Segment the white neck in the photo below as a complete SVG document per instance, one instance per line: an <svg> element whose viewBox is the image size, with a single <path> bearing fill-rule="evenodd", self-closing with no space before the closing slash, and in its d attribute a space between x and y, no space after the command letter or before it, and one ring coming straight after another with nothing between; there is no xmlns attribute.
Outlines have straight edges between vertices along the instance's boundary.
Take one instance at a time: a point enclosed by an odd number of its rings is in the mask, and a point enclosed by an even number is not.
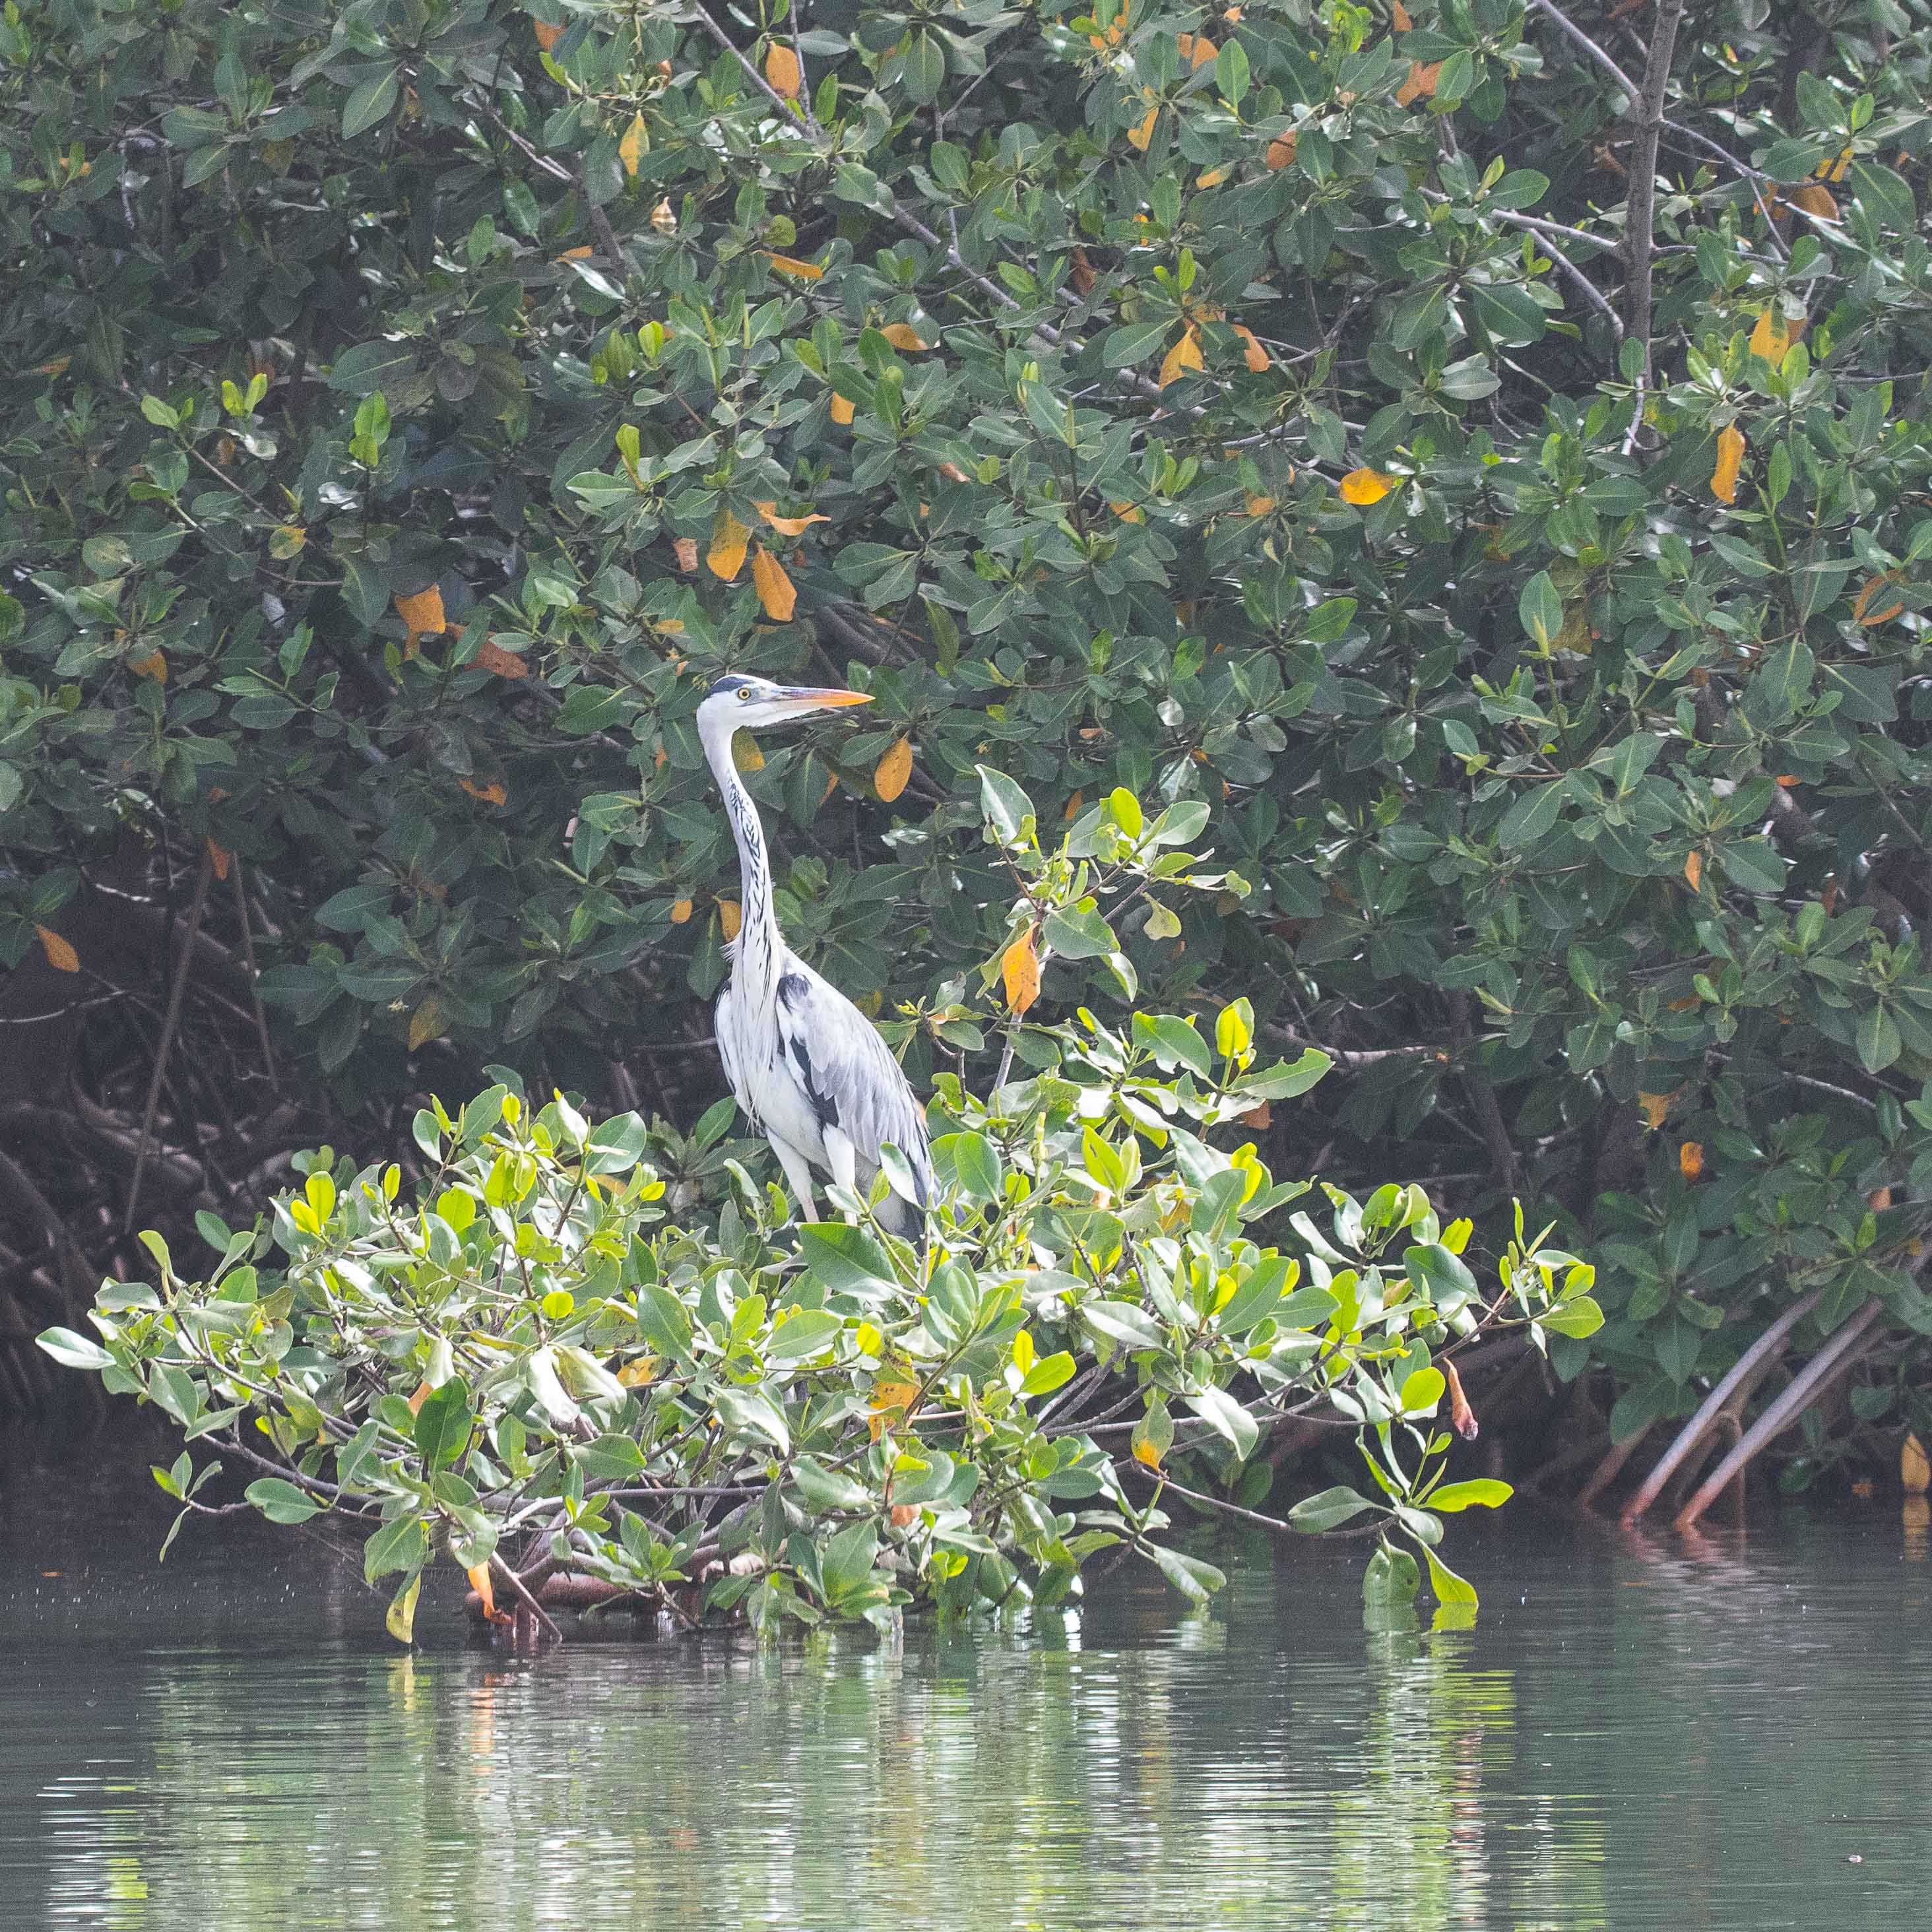
<svg viewBox="0 0 1932 1932"><path fill-rule="evenodd" d="M734 980L744 979L758 985L776 985L782 944L776 921L767 850L756 806L736 768L732 752L733 728L727 718L718 728L701 728L700 735L706 758L718 786L739 853L741 874L741 924L739 938L727 948L734 956Z"/></svg>

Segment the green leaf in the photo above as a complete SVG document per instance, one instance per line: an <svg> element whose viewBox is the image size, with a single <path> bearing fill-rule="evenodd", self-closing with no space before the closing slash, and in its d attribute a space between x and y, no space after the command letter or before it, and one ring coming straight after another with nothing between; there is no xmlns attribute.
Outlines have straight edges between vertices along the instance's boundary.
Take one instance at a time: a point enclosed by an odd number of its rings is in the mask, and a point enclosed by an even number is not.
<svg viewBox="0 0 1932 1932"><path fill-rule="evenodd" d="M1145 1552L1168 1580L1193 1601L1202 1602L1226 1585L1226 1573L1202 1560L1156 1545L1144 1545Z"/></svg>
<svg viewBox="0 0 1932 1932"><path fill-rule="evenodd" d="M950 1137L950 1150L956 1185L970 1198L987 1203L996 1202L1000 1197L1004 1179L999 1153L982 1134L969 1131Z"/></svg>
<svg viewBox="0 0 1932 1932"><path fill-rule="evenodd" d="M1564 783L1557 782L1538 783L1520 794L1504 818L1498 830L1498 842L1504 850L1515 851L1537 843L1548 836L1556 824L1563 801Z"/></svg>
<svg viewBox="0 0 1932 1932"><path fill-rule="evenodd" d="M800 1251L814 1275L832 1292L872 1298L893 1290L897 1286L897 1272L888 1256L871 1234L860 1227L842 1222L808 1223L801 1231Z"/></svg>
<svg viewBox="0 0 1932 1932"><path fill-rule="evenodd" d="M1472 1585L1442 1562L1433 1549L1424 1544L1422 1551L1427 1566L1431 1587L1439 1603L1446 1607L1464 1606L1473 1611L1478 1605L1478 1594Z"/></svg>
<svg viewBox="0 0 1932 1932"><path fill-rule="evenodd" d="M1600 1306L1590 1295L1584 1294L1568 1300L1558 1307L1538 1318L1542 1326L1554 1333L1581 1340L1594 1334L1604 1325L1604 1315Z"/></svg>
<svg viewBox="0 0 1932 1932"><path fill-rule="evenodd" d="M1228 1300L1215 1315L1215 1323L1225 1334L1242 1335L1277 1310L1299 1267L1286 1257L1275 1256L1264 1258L1240 1278Z"/></svg>
<svg viewBox="0 0 1932 1932"><path fill-rule="evenodd" d="M398 69L392 67L353 88L345 99L342 116L342 132L345 139L352 138L387 118L394 107L398 92Z"/></svg>
<svg viewBox="0 0 1932 1932"><path fill-rule="evenodd" d="M1335 1486L1302 1500L1291 1508L1287 1520L1293 1528L1309 1533L1317 1533L1340 1526L1372 1506L1370 1501L1351 1487Z"/></svg>
<svg viewBox="0 0 1932 1932"><path fill-rule="evenodd" d="M424 1398L415 1418L414 1439L429 1473L459 1460L466 1448L473 1423L468 1391L461 1379L452 1376Z"/></svg>
<svg viewBox="0 0 1932 1932"><path fill-rule="evenodd" d="M1538 571L1528 579L1519 596L1519 614L1525 633L1543 650L1549 650L1563 628L1563 602L1547 571Z"/></svg>
<svg viewBox="0 0 1932 1932"><path fill-rule="evenodd" d="M1258 1426L1246 1408L1226 1390L1210 1385L1186 1397L1189 1406L1229 1443L1239 1458L1244 1460L1252 1454L1258 1442Z"/></svg>
<svg viewBox="0 0 1932 1932"><path fill-rule="evenodd" d="M97 1372L112 1365L113 1357L96 1342L64 1327L54 1326L43 1331L35 1337L38 1346L57 1361L74 1369Z"/></svg>
<svg viewBox="0 0 1932 1932"><path fill-rule="evenodd" d="M1479 1478L1443 1484L1430 1492L1426 1499L1426 1508L1438 1513L1456 1513L1472 1507L1497 1508L1508 1500L1514 1491L1508 1483L1495 1479Z"/></svg>
<svg viewBox="0 0 1932 1932"><path fill-rule="evenodd" d="M642 1472L647 1466L646 1460L638 1443L628 1436L605 1433L577 1451L578 1460L587 1477L597 1480L620 1480Z"/></svg>
<svg viewBox="0 0 1932 1932"><path fill-rule="evenodd" d="M364 1546L364 1562L365 1580L372 1585L387 1574L400 1570L412 1572L421 1568L428 1554L428 1538L424 1523L418 1517L410 1515L398 1518L377 1531Z"/></svg>
<svg viewBox="0 0 1932 1932"><path fill-rule="evenodd" d="M297 1486L282 1478L264 1478L249 1484L244 1492L246 1498L272 1522L284 1525L296 1525L307 1521L321 1512L322 1505Z"/></svg>

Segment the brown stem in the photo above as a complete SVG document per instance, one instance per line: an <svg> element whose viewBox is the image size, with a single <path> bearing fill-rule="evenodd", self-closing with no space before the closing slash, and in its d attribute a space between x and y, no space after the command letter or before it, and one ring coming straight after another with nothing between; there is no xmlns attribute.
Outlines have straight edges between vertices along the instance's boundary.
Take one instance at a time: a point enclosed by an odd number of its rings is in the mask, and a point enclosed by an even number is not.
<svg viewBox="0 0 1932 1932"><path fill-rule="evenodd" d="M1765 1330L1720 1380L1680 1431L1620 1513L1625 1525L1635 1521L1653 1504L1676 1469L1712 1426L1731 1396L1780 1346L1793 1328L1815 1307L1824 1291L1821 1286L1795 1303Z"/></svg>
<svg viewBox="0 0 1932 1932"><path fill-rule="evenodd" d="M1850 1366L1882 1310L1882 1303L1875 1298L1839 1328L1760 1417L1673 1519L1672 1527L1679 1531L1688 1530L1756 1455L1787 1426L1838 1372Z"/></svg>
<svg viewBox="0 0 1932 1932"><path fill-rule="evenodd" d="M1626 217L1625 248L1629 266L1628 334L1645 346L1644 379L1647 383L1652 376L1652 263L1658 148L1664 121L1664 106L1684 0L1660 0L1639 102L1638 130L1631 147Z"/></svg>
<svg viewBox="0 0 1932 1932"><path fill-rule="evenodd" d="M1650 1432L1654 1424L1648 1424L1621 1442L1615 1443L1600 1461L1576 1498L1579 1508L1588 1509L1598 1496L1612 1483Z"/></svg>
<svg viewBox="0 0 1932 1932"><path fill-rule="evenodd" d="M1514 1196L1520 1191L1520 1178L1516 1154L1491 1083L1470 1050L1469 1006L1468 993L1459 988L1449 994L1451 1043L1484 1141L1494 1164L1498 1183L1505 1193Z"/></svg>
<svg viewBox="0 0 1932 1932"><path fill-rule="evenodd" d="M122 1230L124 1234L132 1229L159 1099L178 1026L189 970L213 875L213 854L205 840L201 862L186 924L186 935L173 977L169 1001L146 1097L134 1174L131 1178Z"/></svg>

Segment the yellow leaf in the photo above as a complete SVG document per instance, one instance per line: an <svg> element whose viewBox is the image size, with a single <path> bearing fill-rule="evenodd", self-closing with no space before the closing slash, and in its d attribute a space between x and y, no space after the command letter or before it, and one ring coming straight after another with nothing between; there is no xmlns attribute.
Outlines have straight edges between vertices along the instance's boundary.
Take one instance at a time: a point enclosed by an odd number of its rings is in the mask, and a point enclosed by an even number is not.
<svg viewBox="0 0 1932 1932"><path fill-rule="evenodd" d="M1129 130L1127 137L1131 145L1141 152L1145 152L1150 146L1158 118L1160 107L1157 102L1155 106L1149 108L1143 118Z"/></svg>
<svg viewBox="0 0 1932 1932"><path fill-rule="evenodd" d="M869 1399L868 1430L872 1440L877 1441L886 1429L904 1419L907 1409L919 1394L916 1383L883 1376L874 1384Z"/></svg>
<svg viewBox="0 0 1932 1932"><path fill-rule="evenodd" d="M1276 500L1271 496L1257 494L1249 494L1245 500L1246 514L1252 518L1270 514L1276 506Z"/></svg>
<svg viewBox="0 0 1932 1932"><path fill-rule="evenodd" d="M1394 96L1398 104L1406 106L1418 98L1432 98L1436 92L1442 66L1441 62L1412 62L1407 76Z"/></svg>
<svg viewBox="0 0 1932 1932"><path fill-rule="evenodd" d="M1791 190L1787 198L1791 205L1814 217L1836 221L1839 214L1838 205L1828 188L1815 182L1809 183Z"/></svg>
<svg viewBox="0 0 1932 1932"><path fill-rule="evenodd" d="M554 259L560 262L590 259L594 255L594 250L589 244L584 244L565 250Z"/></svg>
<svg viewBox="0 0 1932 1932"><path fill-rule="evenodd" d="M634 113L633 120L619 142L619 157L626 174L634 179L638 174L641 159L648 151L648 136L641 112Z"/></svg>
<svg viewBox="0 0 1932 1932"><path fill-rule="evenodd" d="M407 1037L409 1052L414 1052L427 1042L440 1036L444 1030L444 1018L439 1000L434 995L422 1002L412 1015L409 1024Z"/></svg>
<svg viewBox="0 0 1932 1932"><path fill-rule="evenodd" d="M1142 508L1129 500L1110 501L1109 506L1122 520L1138 524L1144 522L1144 513Z"/></svg>
<svg viewBox="0 0 1932 1932"><path fill-rule="evenodd" d="M1161 1464L1162 1450L1152 1441L1144 1437L1142 1437L1132 1442L1132 1453L1135 1458L1151 1469L1159 1471Z"/></svg>
<svg viewBox="0 0 1932 1932"><path fill-rule="evenodd" d="M204 843L215 878L225 883L228 878L232 857L232 853L218 843L211 836L206 836Z"/></svg>
<svg viewBox="0 0 1932 1932"><path fill-rule="evenodd" d="M799 259L767 250L764 251L774 268L784 274L802 279L814 280L821 278L826 271L823 267Z"/></svg>
<svg viewBox="0 0 1932 1932"><path fill-rule="evenodd" d="M714 574L724 581L734 580L742 567L751 532L728 508L721 508L717 512L706 562Z"/></svg>
<svg viewBox="0 0 1932 1932"><path fill-rule="evenodd" d="M412 1642L413 1620L422 1588L422 1575L419 1570L392 1602L386 1614L386 1628L398 1642L406 1645Z"/></svg>
<svg viewBox="0 0 1932 1932"><path fill-rule="evenodd" d="M1197 179L1196 188L1201 190L1210 189L1222 184L1229 178L1232 171L1232 167L1224 165L1204 172Z"/></svg>
<svg viewBox="0 0 1932 1932"><path fill-rule="evenodd" d="M168 668L164 653L158 648L142 658L128 661L128 668L138 676L163 683L167 680Z"/></svg>
<svg viewBox="0 0 1932 1932"><path fill-rule="evenodd" d="M57 378L65 372L71 362L71 356L61 356L36 367L36 372L50 379Z"/></svg>
<svg viewBox="0 0 1932 1932"><path fill-rule="evenodd" d="M1017 1016L1022 1016L1037 999L1041 986L1041 969L1030 928L1005 950L1001 962L1004 988L1008 1007Z"/></svg>
<svg viewBox="0 0 1932 1932"><path fill-rule="evenodd" d="M1343 500L1353 505L1365 506L1378 502L1399 486L1400 478L1367 466L1352 470L1342 478L1338 488Z"/></svg>
<svg viewBox="0 0 1932 1932"><path fill-rule="evenodd" d="M1932 1485L1932 1460L1929 1460L1924 1445L1916 1433L1908 1433L1900 1448L1900 1476L1903 1486L1908 1494L1924 1495Z"/></svg>
<svg viewBox="0 0 1932 1932"><path fill-rule="evenodd" d="M731 746L734 768L742 773L752 773L764 769L766 761L758 743L748 731L734 732Z"/></svg>
<svg viewBox="0 0 1932 1932"><path fill-rule="evenodd" d="M547 53L553 48L564 32L562 26L536 20L532 26L533 34L541 49Z"/></svg>
<svg viewBox="0 0 1932 1932"><path fill-rule="evenodd" d="M1660 1127L1666 1115L1674 1095L1652 1094L1640 1090L1636 1096L1649 1130L1654 1131Z"/></svg>
<svg viewBox="0 0 1932 1932"><path fill-rule="evenodd" d="M72 974L80 971L80 958L74 946L67 939L44 925L36 923L33 928L40 940L48 965L59 971Z"/></svg>
<svg viewBox="0 0 1932 1932"><path fill-rule="evenodd" d="M1084 803L1084 788L1076 788L1066 801L1061 814L1063 821L1070 822L1078 815Z"/></svg>
<svg viewBox="0 0 1932 1932"><path fill-rule="evenodd" d="M1271 364L1271 358L1268 350L1246 326L1239 323L1232 325L1234 334L1241 339L1244 345L1244 360L1249 370L1256 373L1264 373Z"/></svg>
<svg viewBox="0 0 1932 1932"><path fill-rule="evenodd" d="M521 680L530 675L527 663L524 658L497 646L493 639L486 639L473 662L481 668L506 679Z"/></svg>
<svg viewBox="0 0 1932 1932"><path fill-rule="evenodd" d="M766 614L776 622L789 622L794 614L796 598L796 587L776 557L760 544L753 556L752 572L754 584Z"/></svg>
<svg viewBox="0 0 1932 1932"><path fill-rule="evenodd" d="M1191 69L1196 70L1217 58L1220 49L1205 34L1196 34L1182 32L1176 35L1177 49L1182 58L1189 62Z"/></svg>
<svg viewBox="0 0 1932 1932"><path fill-rule="evenodd" d="M1750 352L1774 364L1781 361L1790 340L1780 314L1774 306L1768 306L1759 316L1748 343Z"/></svg>
<svg viewBox="0 0 1932 1932"><path fill-rule="evenodd" d="M412 635L440 633L447 627L440 587L433 584L422 591L394 598L394 608Z"/></svg>
<svg viewBox="0 0 1932 1932"><path fill-rule="evenodd" d="M489 1564L487 1559L484 1564L466 1569L466 1574L472 1587L481 1600L486 1621L494 1624L509 1624L515 1621L511 1613L498 1610L495 1604Z"/></svg>
<svg viewBox="0 0 1932 1932"><path fill-rule="evenodd" d="M1162 364L1157 381L1163 388L1190 370L1201 370L1204 367L1200 350L1197 334L1193 325L1189 324L1179 341L1169 350Z"/></svg>
<svg viewBox="0 0 1932 1932"><path fill-rule="evenodd" d="M1867 1197L1868 1205L1877 1213L1888 1210L1892 1206L1892 1192L1889 1185L1870 1192Z"/></svg>
<svg viewBox="0 0 1932 1932"><path fill-rule="evenodd" d="M1239 1117L1244 1124L1260 1130L1268 1129L1272 1123L1271 1103L1264 1100L1258 1106L1242 1113Z"/></svg>
<svg viewBox="0 0 1932 1932"><path fill-rule="evenodd" d="M647 1354L635 1358L616 1370L616 1378L621 1385L632 1388L646 1385L654 1379L658 1366L657 1358Z"/></svg>
<svg viewBox="0 0 1932 1932"><path fill-rule="evenodd" d="M721 899L718 903L721 926L724 939L728 944L736 940L742 926L742 910L738 902L729 899Z"/></svg>
<svg viewBox="0 0 1932 1932"><path fill-rule="evenodd" d="M1901 614L1904 608L1902 600L1895 597L1882 598L1878 595L1892 581L1888 574L1882 574L1870 579L1860 590L1853 606L1853 620L1862 626L1873 626L1890 620ZM1875 602L1882 607L1875 610L1871 608Z"/></svg>
<svg viewBox="0 0 1932 1932"><path fill-rule="evenodd" d="M1552 643L1552 650L1579 656L1591 656L1594 638L1588 621L1587 599L1574 604L1566 614L1562 626Z"/></svg>
<svg viewBox="0 0 1932 1932"><path fill-rule="evenodd" d="M673 548L680 571L686 574L694 573L698 566L698 555L695 540L687 537L674 539Z"/></svg>
<svg viewBox="0 0 1932 1932"><path fill-rule="evenodd" d="M1709 485L1714 499L1727 505L1735 502L1736 487L1747 442L1742 433L1733 425L1723 429L1718 439L1717 463Z"/></svg>
<svg viewBox="0 0 1932 1932"><path fill-rule="evenodd" d="M1270 171L1280 171L1292 165L1296 159L1298 145L1298 133L1292 130L1270 140L1266 150L1265 164Z"/></svg>
<svg viewBox="0 0 1932 1932"><path fill-rule="evenodd" d="M824 514L814 513L796 518L782 517L777 514L776 501L760 501L754 503L754 506L770 526L782 534L795 537L802 534L808 526L818 522L828 522L831 520Z"/></svg>
<svg viewBox="0 0 1932 1932"><path fill-rule="evenodd" d="M874 788L880 801L891 803L904 791L913 766L913 754L909 739L902 737L894 743L880 759L874 775Z"/></svg>
<svg viewBox="0 0 1932 1932"><path fill-rule="evenodd" d="M1681 1174L1687 1180L1694 1180L1701 1176L1704 1166L1704 1156L1702 1144L1693 1141L1687 1141L1680 1145L1678 1162Z"/></svg>
<svg viewBox="0 0 1932 1932"><path fill-rule="evenodd" d="M408 1401L408 1407L412 1414L418 1414L423 1404L434 1391L433 1385L426 1380L422 1381Z"/></svg>
<svg viewBox="0 0 1932 1932"><path fill-rule="evenodd" d="M830 418L834 424L843 426L851 424L855 414L855 405L850 400L835 391L832 395L830 404Z"/></svg>
<svg viewBox="0 0 1932 1932"><path fill-rule="evenodd" d="M1413 22L1402 0L1394 0L1392 23L1394 31L1398 32L1407 32L1413 30Z"/></svg>
<svg viewBox="0 0 1932 1932"><path fill-rule="evenodd" d="M1700 890L1702 864L1701 853L1694 850L1688 854L1684 866L1684 876L1694 892Z"/></svg>
<svg viewBox="0 0 1932 1932"><path fill-rule="evenodd" d="M792 48L774 40L768 49L764 64L766 78L775 92L788 99L796 99L800 93L802 76L800 61Z"/></svg>
<svg viewBox="0 0 1932 1932"><path fill-rule="evenodd" d="M458 779L459 787L471 796L488 804L499 805L505 803L507 799L506 788L500 781L493 780L480 784L468 778Z"/></svg>
<svg viewBox="0 0 1932 1932"><path fill-rule="evenodd" d="M670 909L670 916L671 922L675 925L681 925L688 922L692 916L694 907L692 900L688 897L675 901Z"/></svg>
<svg viewBox="0 0 1932 1932"><path fill-rule="evenodd" d="M668 197L661 197L652 206L650 213L651 224L661 233L668 236L675 234L677 225L676 214Z"/></svg>
<svg viewBox="0 0 1932 1932"><path fill-rule="evenodd" d="M880 331L884 339L895 348L906 352L919 352L929 349L932 345L923 340L909 323L898 322L884 326Z"/></svg>

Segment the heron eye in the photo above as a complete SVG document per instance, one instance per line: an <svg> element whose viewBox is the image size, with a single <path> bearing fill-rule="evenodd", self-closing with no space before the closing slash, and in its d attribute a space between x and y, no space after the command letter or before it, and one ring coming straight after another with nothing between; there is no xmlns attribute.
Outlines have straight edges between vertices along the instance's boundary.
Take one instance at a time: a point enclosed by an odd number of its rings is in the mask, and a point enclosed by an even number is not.
<svg viewBox="0 0 1932 1932"><path fill-rule="evenodd" d="M754 694L749 687L740 687L736 694L741 702L748 702Z"/></svg>

